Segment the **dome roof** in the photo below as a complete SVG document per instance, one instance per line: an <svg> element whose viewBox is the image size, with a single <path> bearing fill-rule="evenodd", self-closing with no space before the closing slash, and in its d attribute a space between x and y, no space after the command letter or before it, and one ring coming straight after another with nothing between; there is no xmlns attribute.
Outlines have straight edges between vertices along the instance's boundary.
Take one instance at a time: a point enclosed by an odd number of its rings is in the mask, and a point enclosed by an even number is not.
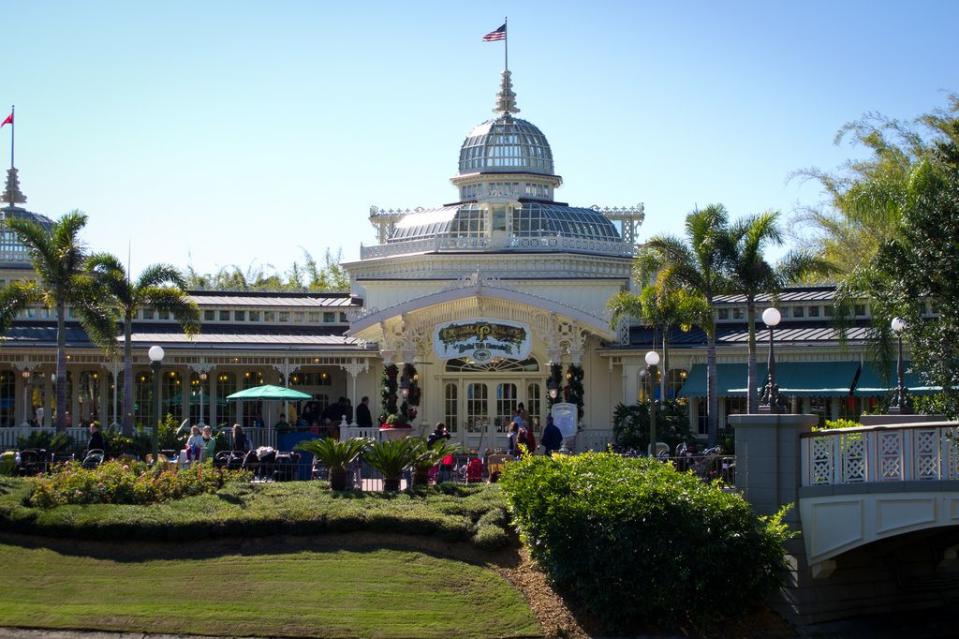
<svg viewBox="0 0 959 639"><path fill-rule="evenodd" d="M506 114L496 119L487 121L475 127L467 136L460 149L459 174L483 172L525 172L549 175L554 175L553 159L549 144L544 134L532 123Z"/></svg>

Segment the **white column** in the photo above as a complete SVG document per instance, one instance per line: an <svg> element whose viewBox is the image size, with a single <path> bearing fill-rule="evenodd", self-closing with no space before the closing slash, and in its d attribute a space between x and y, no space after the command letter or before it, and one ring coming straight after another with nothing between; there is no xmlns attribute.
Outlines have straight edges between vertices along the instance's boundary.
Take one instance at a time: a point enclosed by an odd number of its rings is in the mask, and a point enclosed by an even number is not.
<svg viewBox="0 0 959 639"><path fill-rule="evenodd" d="M190 419L191 399L191 392L192 370L188 367L183 367L181 370L181 397L182 415L181 419ZM193 423L191 420L191 426Z"/></svg>

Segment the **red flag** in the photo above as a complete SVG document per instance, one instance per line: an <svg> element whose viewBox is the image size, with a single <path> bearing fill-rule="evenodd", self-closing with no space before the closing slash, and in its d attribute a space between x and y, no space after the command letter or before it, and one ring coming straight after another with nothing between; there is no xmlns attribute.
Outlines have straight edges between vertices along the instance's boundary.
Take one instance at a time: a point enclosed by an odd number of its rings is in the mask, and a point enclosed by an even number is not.
<svg viewBox="0 0 959 639"><path fill-rule="evenodd" d="M1 124L0 122L0 128L1 128L7 124L11 124L11 126L14 122L14 114L12 113L5 118Z"/></svg>

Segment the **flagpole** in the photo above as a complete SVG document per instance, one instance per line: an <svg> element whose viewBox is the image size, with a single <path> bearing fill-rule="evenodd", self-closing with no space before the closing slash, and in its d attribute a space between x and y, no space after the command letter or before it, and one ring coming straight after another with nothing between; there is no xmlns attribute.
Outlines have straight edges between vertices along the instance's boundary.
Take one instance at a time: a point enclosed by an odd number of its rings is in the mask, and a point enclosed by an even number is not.
<svg viewBox="0 0 959 639"><path fill-rule="evenodd" d="M505 69L508 73L508 17L504 17L504 53L505 59L504 61Z"/></svg>
<svg viewBox="0 0 959 639"><path fill-rule="evenodd" d="M14 165L14 153L15 131L15 106L11 104L11 165L11 169L15 168Z"/></svg>

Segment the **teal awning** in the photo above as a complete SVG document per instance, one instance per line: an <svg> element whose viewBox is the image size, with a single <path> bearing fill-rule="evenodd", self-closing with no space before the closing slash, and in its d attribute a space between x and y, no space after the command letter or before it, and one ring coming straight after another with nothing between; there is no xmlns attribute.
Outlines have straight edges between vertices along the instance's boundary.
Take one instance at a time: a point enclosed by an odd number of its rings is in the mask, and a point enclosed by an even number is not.
<svg viewBox="0 0 959 639"><path fill-rule="evenodd" d="M831 397L849 395L859 364L855 362L781 362L776 365L776 380L781 393L786 396ZM747 364L718 364L717 369L717 396L722 397L742 397L746 396L747 376ZM704 397L706 393L706 365L697 363L690 373L679 395ZM766 362L757 364L757 383L760 388L766 383L767 373Z"/></svg>
<svg viewBox="0 0 959 639"><path fill-rule="evenodd" d="M854 391L854 395L859 397L872 396L884 396L890 394L896 389L897 381L897 365L894 361L890 366L887 377L882 377L880 365L876 363L864 363L862 369L859 380ZM910 362L904 362L905 371L904 378L904 383L909 393L920 395L929 395L941 391L941 387L935 386L927 386L916 372L909 371Z"/></svg>

